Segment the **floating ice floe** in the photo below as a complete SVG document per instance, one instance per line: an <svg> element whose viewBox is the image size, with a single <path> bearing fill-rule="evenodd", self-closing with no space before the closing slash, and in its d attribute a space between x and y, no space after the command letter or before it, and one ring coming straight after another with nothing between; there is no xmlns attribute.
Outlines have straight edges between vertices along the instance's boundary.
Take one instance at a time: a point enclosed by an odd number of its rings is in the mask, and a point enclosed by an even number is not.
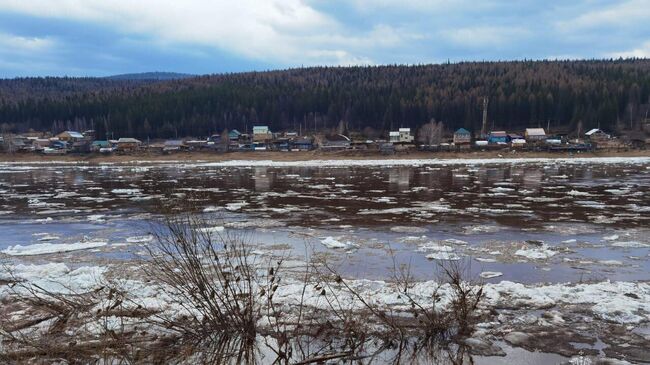
<svg viewBox="0 0 650 365"><path fill-rule="evenodd" d="M105 217L105 215L101 214L96 214L94 215L90 215L87 217L88 221L101 222L103 222Z"/></svg>
<svg viewBox="0 0 650 365"><path fill-rule="evenodd" d="M489 263L493 263L497 262L497 260L492 258L488 258L476 257L475 260L481 262Z"/></svg>
<svg viewBox="0 0 650 365"><path fill-rule="evenodd" d="M148 235L144 236L137 236L129 237L125 240L129 243L146 243L150 242L154 240L154 236L152 235Z"/></svg>
<svg viewBox="0 0 650 365"><path fill-rule="evenodd" d="M449 238L450 239L445 239L443 242L450 244L457 245L466 245L469 243L465 241L459 239Z"/></svg>
<svg viewBox="0 0 650 365"><path fill-rule="evenodd" d="M209 234L214 233L222 232L226 229L225 228L224 226L215 226L211 227L207 227L199 228L197 230L198 232L207 233Z"/></svg>
<svg viewBox="0 0 650 365"><path fill-rule="evenodd" d="M209 213L210 212L216 212L224 209L223 207L213 206L208 206L203 209L203 212Z"/></svg>
<svg viewBox="0 0 650 365"><path fill-rule="evenodd" d="M328 236L321 240L321 243L326 247L332 249L344 249L348 248L352 246L352 243L348 241L344 243L340 241L340 240L330 236Z"/></svg>
<svg viewBox="0 0 650 365"><path fill-rule="evenodd" d="M489 279L499 277L503 275L503 273L499 272L486 271L480 273L479 276L485 279Z"/></svg>
<svg viewBox="0 0 650 365"><path fill-rule="evenodd" d="M244 207L250 204L246 203L248 202L241 201L243 202L235 202L226 204L225 210L226 209L230 211L235 211L240 210Z"/></svg>
<svg viewBox="0 0 650 365"><path fill-rule="evenodd" d="M426 258L431 260L448 261L455 261L460 260L463 258L454 252L450 252L440 251L441 252L436 252L426 255Z"/></svg>
<svg viewBox="0 0 650 365"><path fill-rule="evenodd" d="M568 192L567 191L566 195L575 196L591 196L592 194L588 192L584 192L575 190L572 190Z"/></svg>
<svg viewBox="0 0 650 365"><path fill-rule="evenodd" d="M619 260L601 260L597 262L600 264L610 266L619 266L623 265L623 262Z"/></svg>
<svg viewBox="0 0 650 365"><path fill-rule="evenodd" d="M58 244L46 243L42 243L24 246L20 245L11 246L4 250L2 252L8 255L15 256L24 256L57 253L89 249L101 247L107 245L107 242L103 241L86 241L88 242L64 243Z"/></svg>
<svg viewBox="0 0 650 365"><path fill-rule="evenodd" d="M557 252L550 250L548 245L544 244L539 247L523 247L515 252L515 255L524 257L535 260L547 259L557 254Z"/></svg>
<svg viewBox="0 0 650 365"><path fill-rule="evenodd" d="M47 235L43 235L38 238L38 241L51 241L60 239L60 237L53 235L45 234Z"/></svg>
<svg viewBox="0 0 650 365"><path fill-rule="evenodd" d="M606 189L605 192L615 195L622 195L630 193L630 190L628 189Z"/></svg>
<svg viewBox="0 0 650 365"><path fill-rule="evenodd" d="M391 231L401 233L424 233L428 231L427 229L422 227L402 226L395 226L390 228Z"/></svg>
<svg viewBox="0 0 650 365"><path fill-rule="evenodd" d="M241 229L252 228L262 228L281 227L286 225L286 223L278 220L270 219L262 219L264 218L256 219L253 218L242 221L232 222L228 222L223 225L227 228Z"/></svg>
<svg viewBox="0 0 650 365"><path fill-rule="evenodd" d="M611 246L617 247L628 248L649 248L650 244L648 244L636 241L617 241L612 243L611 242Z"/></svg>
<svg viewBox="0 0 650 365"><path fill-rule="evenodd" d="M513 192L516 190L512 188L500 187L501 186L490 189L491 192L498 193L504 193Z"/></svg>
<svg viewBox="0 0 650 365"><path fill-rule="evenodd" d="M139 194L141 191L141 189L137 189L133 188L134 189L114 189L110 191L115 194L126 195L130 195Z"/></svg>
<svg viewBox="0 0 650 365"><path fill-rule="evenodd" d="M435 251L438 252L452 252L456 250L453 247L444 245L440 245L435 242L428 242L423 244L418 247L418 251L423 252Z"/></svg>

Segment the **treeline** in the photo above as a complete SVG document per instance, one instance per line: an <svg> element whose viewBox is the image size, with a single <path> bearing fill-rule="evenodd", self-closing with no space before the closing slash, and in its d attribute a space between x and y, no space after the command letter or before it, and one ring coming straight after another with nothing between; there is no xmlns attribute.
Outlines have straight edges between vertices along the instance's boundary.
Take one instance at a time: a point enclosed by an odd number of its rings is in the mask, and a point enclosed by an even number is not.
<svg viewBox="0 0 650 365"><path fill-rule="evenodd" d="M488 97L488 125L497 129L518 130L531 126L551 127L553 131L566 132L597 127L610 131L638 128L647 116L650 93L650 59L625 60L481 62L435 65L355 67L319 67L260 72L203 76L179 80L148 82L123 80L59 78L0 80L0 124L4 130L23 131L31 128L37 130L96 129L100 137L168 138L178 136L205 136L227 129L251 130L254 124L268 125L272 130L321 131L343 125L350 129L383 133L399 127L417 128L432 119L443 122L450 131L460 126L476 132L481 129L483 98Z"/></svg>

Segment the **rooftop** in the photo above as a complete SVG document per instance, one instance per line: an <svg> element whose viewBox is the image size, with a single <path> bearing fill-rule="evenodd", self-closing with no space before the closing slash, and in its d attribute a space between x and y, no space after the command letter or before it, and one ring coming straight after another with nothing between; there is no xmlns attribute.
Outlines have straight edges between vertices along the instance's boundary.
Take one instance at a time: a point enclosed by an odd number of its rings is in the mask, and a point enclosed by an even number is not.
<svg viewBox="0 0 650 365"><path fill-rule="evenodd" d="M546 134L543 128L527 128L526 130L526 134L536 136L545 136Z"/></svg>
<svg viewBox="0 0 650 365"><path fill-rule="evenodd" d="M119 143L141 143L141 141L137 139L128 137L121 137L123 138L118 138L120 139L116 142Z"/></svg>
<svg viewBox="0 0 650 365"><path fill-rule="evenodd" d="M490 131L490 136L495 137L507 137L507 133L504 131L492 131L491 133Z"/></svg>
<svg viewBox="0 0 650 365"><path fill-rule="evenodd" d="M605 132L597 128L593 128L595 129L592 129L585 133L585 135L590 136L597 133L603 133Z"/></svg>

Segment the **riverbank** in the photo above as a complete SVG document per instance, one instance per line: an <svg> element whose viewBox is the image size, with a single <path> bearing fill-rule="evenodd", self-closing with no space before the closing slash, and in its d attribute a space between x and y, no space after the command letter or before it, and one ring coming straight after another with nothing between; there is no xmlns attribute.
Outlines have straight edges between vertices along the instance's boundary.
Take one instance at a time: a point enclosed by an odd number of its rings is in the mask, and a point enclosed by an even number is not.
<svg viewBox="0 0 650 365"><path fill-rule="evenodd" d="M74 154L50 156L31 154L0 154L0 162L57 162L110 163L153 162L178 161L201 162L250 161L299 161L322 160L449 160L467 159L469 160L506 158L511 159L547 158L549 159L578 157L583 158L624 157L650 157L650 150L610 151L599 151L576 153L546 152L514 152L492 151L468 152L426 152L418 151L388 155L381 155L376 152L360 151L348 151L326 152L316 150L303 152L234 152L225 154L202 152L184 152L166 155L151 153L141 153L125 155Z"/></svg>

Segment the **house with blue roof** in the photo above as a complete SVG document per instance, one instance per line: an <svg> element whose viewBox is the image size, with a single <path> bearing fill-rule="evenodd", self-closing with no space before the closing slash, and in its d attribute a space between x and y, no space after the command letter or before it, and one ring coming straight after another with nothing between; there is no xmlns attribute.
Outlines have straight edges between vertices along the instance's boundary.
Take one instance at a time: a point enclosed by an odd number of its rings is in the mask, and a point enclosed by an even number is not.
<svg viewBox="0 0 650 365"><path fill-rule="evenodd" d="M454 132L453 139L453 143L456 145L470 144L471 142L471 133L467 130L464 128L460 128Z"/></svg>

